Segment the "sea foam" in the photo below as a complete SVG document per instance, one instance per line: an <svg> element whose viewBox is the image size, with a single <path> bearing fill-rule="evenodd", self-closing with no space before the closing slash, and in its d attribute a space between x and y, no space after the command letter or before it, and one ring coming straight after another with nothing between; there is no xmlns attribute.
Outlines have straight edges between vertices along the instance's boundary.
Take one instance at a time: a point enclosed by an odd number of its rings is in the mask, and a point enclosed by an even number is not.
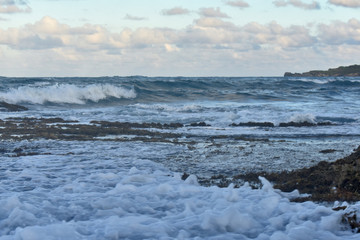
<svg viewBox="0 0 360 240"><path fill-rule="evenodd" d="M187 181L182 181L179 174L173 174L166 171L156 170L157 165L145 161L142 167L153 168L144 170L133 167L127 171L122 171L117 174L113 174L109 182L118 183L112 187L107 183L103 190L92 185L89 180L100 181L102 186L105 182L101 173L82 178L88 182L80 187L76 180L72 184L72 190L64 186L59 186L48 193L40 188L33 190L31 194L24 192L15 197L3 197L0 203L1 222L0 239L115 239L276 239L358 239L345 225L341 225L341 217L344 211L337 212L329 208L311 202L295 203L283 196L280 191L273 189L270 183L265 179L261 179L263 185L262 189L254 190L247 185L237 188L230 186L226 188L211 187L207 188L198 185L196 177L192 174ZM40 197L40 202L36 201L36 196Z"/></svg>
<svg viewBox="0 0 360 240"><path fill-rule="evenodd" d="M290 120L291 122L302 123L306 122L309 123L315 123L316 121L315 122L316 117L312 114L308 113L304 114L298 114L291 116Z"/></svg>
<svg viewBox="0 0 360 240"><path fill-rule="evenodd" d="M43 104L47 102L56 103L84 104L88 101L96 102L110 97L131 99L136 97L136 93L134 89L129 89L109 84L93 84L82 87L70 84L54 84L56 85L38 87L30 86L24 86L17 88L10 89L5 92L0 92L0 100L11 103L22 103Z"/></svg>

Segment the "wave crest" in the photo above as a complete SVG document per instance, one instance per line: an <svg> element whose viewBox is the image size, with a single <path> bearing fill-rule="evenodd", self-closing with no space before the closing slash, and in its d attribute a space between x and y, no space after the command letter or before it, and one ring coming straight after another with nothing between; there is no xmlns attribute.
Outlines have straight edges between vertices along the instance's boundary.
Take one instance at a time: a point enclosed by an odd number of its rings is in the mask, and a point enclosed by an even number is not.
<svg viewBox="0 0 360 240"><path fill-rule="evenodd" d="M290 121L292 122L299 123L309 122L307 123L316 123L315 119L317 118L312 114L307 113L305 114L297 114L290 117Z"/></svg>
<svg viewBox="0 0 360 240"><path fill-rule="evenodd" d="M109 84L94 84L82 87L74 85L68 84L57 84L52 86L40 87L35 87L25 86L10 90L6 92L0 92L0 99L7 102L12 103L19 103L24 102L36 104L43 104L47 102L56 103L81 104L84 104L88 101L97 102L104 99L111 97L119 98L125 98L129 99L136 98L136 93L134 89L127 89L123 87L120 87Z"/></svg>

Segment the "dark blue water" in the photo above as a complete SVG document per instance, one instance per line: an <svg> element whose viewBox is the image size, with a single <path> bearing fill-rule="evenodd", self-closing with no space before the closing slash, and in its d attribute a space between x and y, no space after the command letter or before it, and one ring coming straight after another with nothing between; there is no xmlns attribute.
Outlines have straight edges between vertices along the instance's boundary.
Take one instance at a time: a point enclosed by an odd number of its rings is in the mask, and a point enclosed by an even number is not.
<svg viewBox="0 0 360 240"><path fill-rule="evenodd" d="M294 101L298 100L307 101L324 101L355 97L360 91L360 78L246 78L223 78L219 77L187 78L183 77L171 78L164 77L160 78L153 77L153 78L137 76L135 77L112 77L88 78L0 78L0 99L17 103L21 102L28 103L34 102L30 93L41 93L44 98L44 102L54 102L49 95L46 99L46 95L53 93L50 88L56 86L60 92L65 85L70 92L72 86L81 88L92 86L110 85L116 87L121 87L127 90L134 90L137 96L134 98L125 96L113 98L110 100L120 102L125 100L123 99L131 98L133 102L161 102L184 101L202 100L221 101L264 101L271 100ZM29 94L28 99L11 99L6 95L10 90L20 95ZM106 97L92 102L97 102L111 98L111 94L107 93ZM90 96L77 96L80 98L91 101ZM92 92L93 96L101 92ZM65 93L63 102L67 101Z"/></svg>

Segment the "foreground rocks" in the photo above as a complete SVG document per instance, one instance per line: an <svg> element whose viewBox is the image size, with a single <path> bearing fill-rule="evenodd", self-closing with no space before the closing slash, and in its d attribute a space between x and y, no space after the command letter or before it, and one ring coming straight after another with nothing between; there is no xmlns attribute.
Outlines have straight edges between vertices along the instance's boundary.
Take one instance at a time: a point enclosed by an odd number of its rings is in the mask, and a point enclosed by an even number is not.
<svg viewBox="0 0 360 240"><path fill-rule="evenodd" d="M301 169L289 172L285 171L278 173L252 173L235 176L234 179L240 179L257 184L259 176L263 176L274 183L274 187L286 192L289 192L298 189L302 193L312 194L307 197L296 199L298 201L304 201L308 200L317 201L352 201L350 202L360 201L360 145L352 154L347 157L338 160L334 162L321 162L313 167Z"/></svg>

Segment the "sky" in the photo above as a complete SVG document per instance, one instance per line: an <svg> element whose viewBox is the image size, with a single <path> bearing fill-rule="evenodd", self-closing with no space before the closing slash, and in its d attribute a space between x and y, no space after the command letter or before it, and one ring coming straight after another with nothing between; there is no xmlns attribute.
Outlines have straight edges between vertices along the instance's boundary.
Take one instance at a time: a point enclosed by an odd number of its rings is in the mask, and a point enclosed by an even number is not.
<svg viewBox="0 0 360 240"><path fill-rule="evenodd" d="M131 0L0 0L0 76L25 77L122 76L138 75L151 76L281 76L286 72L303 72L316 69L323 70L333 67L360 64L360 0Z"/></svg>

